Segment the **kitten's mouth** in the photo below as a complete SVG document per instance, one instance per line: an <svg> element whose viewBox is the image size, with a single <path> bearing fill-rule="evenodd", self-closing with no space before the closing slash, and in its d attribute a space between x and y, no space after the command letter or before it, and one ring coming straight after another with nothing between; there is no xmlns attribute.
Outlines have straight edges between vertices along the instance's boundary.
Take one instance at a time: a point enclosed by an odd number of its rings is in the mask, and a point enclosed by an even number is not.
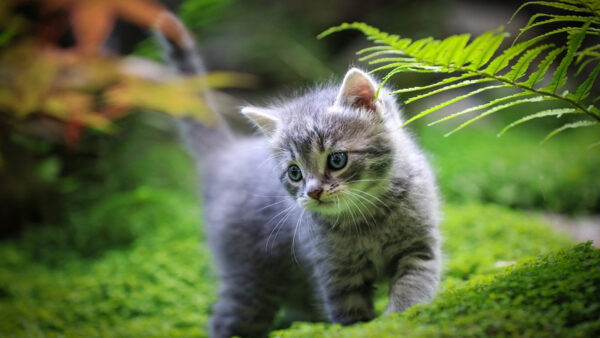
<svg viewBox="0 0 600 338"><path fill-rule="evenodd" d="M340 212L340 211L335 201L331 200L315 200L311 199L304 204L303 207L308 210L319 213L324 214L336 214Z"/></svg>

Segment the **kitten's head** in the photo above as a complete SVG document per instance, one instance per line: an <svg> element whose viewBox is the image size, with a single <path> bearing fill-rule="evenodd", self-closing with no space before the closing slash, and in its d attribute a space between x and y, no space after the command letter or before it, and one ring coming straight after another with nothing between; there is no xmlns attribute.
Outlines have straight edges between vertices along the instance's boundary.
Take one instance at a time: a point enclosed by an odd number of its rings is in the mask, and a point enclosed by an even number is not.
<svg viewBox="0 0 600 338"><path fill-rule="evenodd" d="M245 107L241 111L254 122L270 140L274 157L278 167L280 180L290 194L303 208L325 215L334 215L346 212L355 213L384 208L379 197L386 187L393 162L393 129L397 130L400 123L398 109L392 97L383 93L375 100L377 85L371 77L360 70L353 68L346 75L341 85L318 88L304 95L267 108Z"/></svg>

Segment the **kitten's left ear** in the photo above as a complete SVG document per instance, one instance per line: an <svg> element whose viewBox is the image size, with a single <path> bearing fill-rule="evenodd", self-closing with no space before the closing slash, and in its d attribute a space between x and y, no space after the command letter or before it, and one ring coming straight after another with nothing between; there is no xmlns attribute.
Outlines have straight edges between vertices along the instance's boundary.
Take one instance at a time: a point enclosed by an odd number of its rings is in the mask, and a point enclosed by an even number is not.
<svg viewBox="0 0 600 338"><path fill-rule="evenodd" d="M376 91L378 86L377 85L368 74L356 68L352 68L346 73L340 90L337 96L335 105L340 106L349 106L367 109L367 110L376 111L375 100Z"/></svg>
<svg viewBox="0 0 600 338"><path fill-rule="evenodd" d="M242 114L243 114L255 123L254 124L260 128L267 137L271 137L275 132L279 119L274 112L268 109L248 106L241 109Z"/></svg>

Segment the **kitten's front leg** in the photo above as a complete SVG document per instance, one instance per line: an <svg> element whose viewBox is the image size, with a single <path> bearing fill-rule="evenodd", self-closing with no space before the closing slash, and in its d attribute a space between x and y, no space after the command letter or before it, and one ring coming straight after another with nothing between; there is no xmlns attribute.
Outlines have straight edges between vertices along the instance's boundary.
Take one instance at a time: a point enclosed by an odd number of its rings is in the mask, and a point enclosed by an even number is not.
<svg viewBox="0 0 600 338"><path fill-rule="evenodd" d="M419 250L407 254L397 260L394 264L396 268L392 275L389 286L389 301L386 309L385 314L400 312L415 304L429 302L434 297L440 277L441 264L440 251L436 244L419 244Z"/></svg>
<svg viewBox="0 0 600 338"><path fill-rule="evenodd" d="M348 325L358 322L364 322L369 321L376 316L373 306L373 293L374 289L372 280L364 270L360 272L352 271L344 269L337 269L321 275L320 282L321 289L324 301L325 309L331 322Z"/></svg>

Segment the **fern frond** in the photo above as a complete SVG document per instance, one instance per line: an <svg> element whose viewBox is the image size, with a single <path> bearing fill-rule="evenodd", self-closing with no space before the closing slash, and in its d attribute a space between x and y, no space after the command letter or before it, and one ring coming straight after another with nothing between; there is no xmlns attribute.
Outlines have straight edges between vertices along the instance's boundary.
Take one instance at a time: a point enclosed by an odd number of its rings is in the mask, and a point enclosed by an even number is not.
<svg viewBox="0 0 600 338"><path fill-rule="evenodd" d="M573 61L575 54L581 45L585 36L586 31L589 26L589 20L582 28L579 32L570 35L567 44L567 52L565 56L557 68L550 83L544 90L548 90L554 93L566 83L567 79L567 70Z"/></svg>
<svg viewBox="0 0 600 338"><path fill-rule="evenodd" d="M592 72L586 79L576 90L574 99L578 102L580 102L584 99L588 97L590 93L590 91L600 72L600 64L598 64L594 69Z"/></svg>
<svg viewBox="0 0 600 338"><path fill-rule="evenodd" d="M555 1L554 2L548 1L530 1L521 5L514 13L510 20L511 22L515 18L518 13L525 7L533 5L537 5L555 8L564 10L572 12L585 13L590 13L589 9L583 8L585 7L580 7L581 3L580 1L576 2L574 1L568 4L562 0L561 2Z"/></svg>
<svg viewBox="0 0 600 338"><path fill-rule="evenodd" d="M564 114L582 113L576 109L570 108L560 108L558 109L551 109L542 111L532 114L526 116L513 122L506 126L499 132L497 136L501 136L505 133L510 129L528 121L539 118L543 117L552 116L560 117Z"/></svg>
<svg viewBox="0 0 600 338"><path fill-rule="evenodd" d="M487 103L465 109L456 113L454 113L443 118L437 120L428 124L430 126L449 120L454 118L468 113L485 109L506 101L510 101L517 98L529 96L534 95L534 93L524 92L521 92L507 96L501 97L493 100Z"/></svg>
<svg viewBox="0 0 600 338"><path fill-rule="evenodd" d="M447 78L439 82L431 84L431 85L412 87L395 90L395 91L391 92L392 94L405 93L417 91L420 91L437 87L450 83L456 82L464 79L469 78L476 77L477 75L478 74L473 74L467 73L460 76L453 77L449 78Z"/></svg>
<svg viewBox="0 0 600 338"><path fill-rule="evenodd" d="M533 28L538 27L549 24L557 23L570 22L580 22L585 23L589 21L593 24L600 24L600 18L594 18L589 16L567 15L556 15L539 13L532 16L526 26L520 29L520 32L515 39L515 41L518 41L522 35ZM547 17L551 18L542 21L534 22L537 18L541 17Z"/></svg>
<svg viewBox="0 0 600 338"><path fill-rule="evenodd" d="M546 136L542 141L541 143L544 143L559 133L566 130L570 129L574 129L578 128L595 126L599 124L597 121L584 120L580 120L575 122L566 124L552 131L548 134Z"/></svg>
<svg viewBox="0 0 600 338"><path fill-rule="evenodd" d="M473 84L494 81L493 79L481 78L482 79L468 80L464 81L454 84L443 87L442 88L419 95L406 100L406 104L408 104L421 99L440 93L448 90L460 88L468 86Z"/></svg>
<svg viewBox="0 0 600 338"><path fill-rule="evenodd" d="M563 52L567 47L561 47L553 50L548 53L546 57L538 66L538 70L530 75L528 79L520 84L528 87L532 87L542 80L544 76L552 64L559 54Z"/></svg>
<svg viewBox="0 0 600 338"><path fill-rule="evenodd" d="M580 65L576 73L575 72L575 76L578 76L585 68L588 64L593 62L596 61L600 61L600 56L597 57L589 58L580 64Z"/></svg>
<svg viewBox="0 0 600 338"><path fill-rule="evenodd" d="M410 119L404 122L403 126L408 124L415 120L425 116L433 112L443 108L449 105L467 98L488 90L501 88L508 87L505 85L495 85L493 86L489 86L477 89L466 94L459 96L430 108L414 116Z"/></svg>
<svg viewBox="0 0 600 338"><path fill-rule="evenodd" d="M422 111L408 119L403 126L459 101L492 89L513 88L519 92L477 105L443 117L429 124L437 124L471 112L482 111L447 134L451 134L489 115L520 104L548 101L556 101L567 107L542 111L524 116L502 129L500 135L515 126L534 119L549 116L560 117L564 114L582 113L593 121L600 122L600 111L592 104L600 99L596 97L589 98L600 71L600 64L596 66L577 87L572 94L567 91L559 93L567 84L569 72L576 64L580 72L593 61L600 61L600 44L582 48L585 39L600 36L600 0L556 0L552 1L527 1L517 11L532 5L567 11L563 14L540 13L532 16L522 32L552 24L564 24L581 23L581 27L573 26L559 27L501 50L500 47L507 35L501 27L472 38L467 34L451 36L441 40L430 38L414 40L386 33L364 23L345 23L321 33L320 38L339 31L351 29L360 31L377 45L360 51L361 58L378 67L370 72L385 72L382 82L377 92L392 78L401 72L422 72L444 74L446 78L431 84L394 90L391 94L410 93L405 104L457 89L468 91ZM556 34L566 34L565 47L543 42ZM539 88L546 78L547 84ZM548 75L550 69L554 69L552 75ZM482 83L486 83L485 87L477 87ZM569 126L564 129L576 128Z"/></svg>
<svg viewBox="0 0 600 338"><path fill-rule="evenodd" d="M515 81L525 75L531 63L545 50L555 46L552 44L548 44L546 45L542 45L538 47L529 50L512 66L512 70L504 76L511 81Z"/></svg>
<svg viewBox="0 0 600 338"><path fill-rule="evenodd" d="M473 123L484 117L488 116L501 110L521 104L526 103L548 101L555 100L555 98L546 96L536 96L532 98L526 98L518 100L512 101L508 103L498 106L496 106L480 114L475 117L470 119L458 126L458 127L447 133L443 136L449 136L456 132Z"/></svg>

